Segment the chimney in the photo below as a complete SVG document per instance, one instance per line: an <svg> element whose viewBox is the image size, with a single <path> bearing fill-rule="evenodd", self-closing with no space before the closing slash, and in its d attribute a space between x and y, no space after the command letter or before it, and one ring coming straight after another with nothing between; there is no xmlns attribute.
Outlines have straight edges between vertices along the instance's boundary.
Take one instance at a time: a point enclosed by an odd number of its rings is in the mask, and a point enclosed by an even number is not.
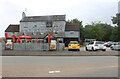
<svg viewBox="0 0 120 79"><path fill-rule="evenodd" d="M26 18L26 15L24 11L22 14L22 20L25 16Z"/></svg>

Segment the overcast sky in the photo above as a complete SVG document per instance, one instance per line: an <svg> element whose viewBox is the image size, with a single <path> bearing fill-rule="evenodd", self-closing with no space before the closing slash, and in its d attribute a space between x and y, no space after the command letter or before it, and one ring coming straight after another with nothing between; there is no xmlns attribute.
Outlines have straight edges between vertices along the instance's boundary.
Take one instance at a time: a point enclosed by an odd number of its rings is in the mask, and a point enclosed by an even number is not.
<svg viewBox="0 0 120 79"><path fill-rule="evenodd" d="M65 14L66 16L66 20L71 19L78 18L81 22L82 20L84 25L89 24L91 24L92 21L100 21L104 23L112 24L111 19L112 16L116 16L115 15L118 11L118 1L120 0L0 0L0 32L0 36L4 36L4 31L8 26L10 24L18 24L22 17L22 13L23 11L25 12L27 16L35 16L50 15Z"/></svg>

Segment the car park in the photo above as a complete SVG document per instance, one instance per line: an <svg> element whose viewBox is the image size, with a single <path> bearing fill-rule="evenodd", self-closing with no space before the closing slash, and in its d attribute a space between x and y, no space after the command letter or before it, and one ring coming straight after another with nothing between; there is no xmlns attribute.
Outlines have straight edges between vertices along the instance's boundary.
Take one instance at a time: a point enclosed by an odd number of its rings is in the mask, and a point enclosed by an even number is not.
<svg viewBox="0 0 120 79"><path fill-rule="evenodd" d="M87 46L86 44L86 48L85 46L86 50L87 51L92 50L90 51L95 51L99 50L106 51L106 46L104 46L104 42L100 41L92 41L94 42L90 42Z"/></svg>
<svg viewBox="0 0 120 79"><path fill-rule="evenodd" d="M80 43L79 45L78 41L70 41L70 43L68 45L68 51L73 50L81 51L80 50Z"/></svg>

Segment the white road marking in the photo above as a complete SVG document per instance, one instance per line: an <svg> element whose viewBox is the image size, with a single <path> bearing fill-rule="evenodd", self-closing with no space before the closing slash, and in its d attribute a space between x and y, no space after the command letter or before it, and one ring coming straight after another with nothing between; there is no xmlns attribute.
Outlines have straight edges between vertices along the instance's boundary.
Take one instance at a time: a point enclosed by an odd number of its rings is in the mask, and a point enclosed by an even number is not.
<svg viewBox="0 0 120 79"><path fill-rule="evenodd" d="M49 74L53 74L55 72L53 71L49 71Z"/></svg>
<svg viewBox="0 0 120 79"><path fill-rule="evenodd" d="M60 73L60 70L57 70L54 72L59 73Z"/></svg>
<svg viewBox="0 0 120 79"><path fill-rule="evenodd" d="M49 74L58 73L60 73L60 70L56 70L52 71L49 71Z"/></svg>

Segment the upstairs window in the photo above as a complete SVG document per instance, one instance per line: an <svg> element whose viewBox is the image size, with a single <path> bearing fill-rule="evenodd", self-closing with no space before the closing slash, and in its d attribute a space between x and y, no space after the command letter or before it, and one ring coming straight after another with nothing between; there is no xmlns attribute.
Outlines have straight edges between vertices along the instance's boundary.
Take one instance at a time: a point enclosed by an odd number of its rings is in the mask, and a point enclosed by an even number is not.
<svg viewBox="0 0 120 79"><path fill-rule="evenodd" d="M29 27L25 27L23 28L27 28Z"/></svg>
<svg viewBox="0 0 120 79"><path fill-rule="evenodd" d="M47 21L46 23L46 27L52 27L52 21Z"/></svg>

